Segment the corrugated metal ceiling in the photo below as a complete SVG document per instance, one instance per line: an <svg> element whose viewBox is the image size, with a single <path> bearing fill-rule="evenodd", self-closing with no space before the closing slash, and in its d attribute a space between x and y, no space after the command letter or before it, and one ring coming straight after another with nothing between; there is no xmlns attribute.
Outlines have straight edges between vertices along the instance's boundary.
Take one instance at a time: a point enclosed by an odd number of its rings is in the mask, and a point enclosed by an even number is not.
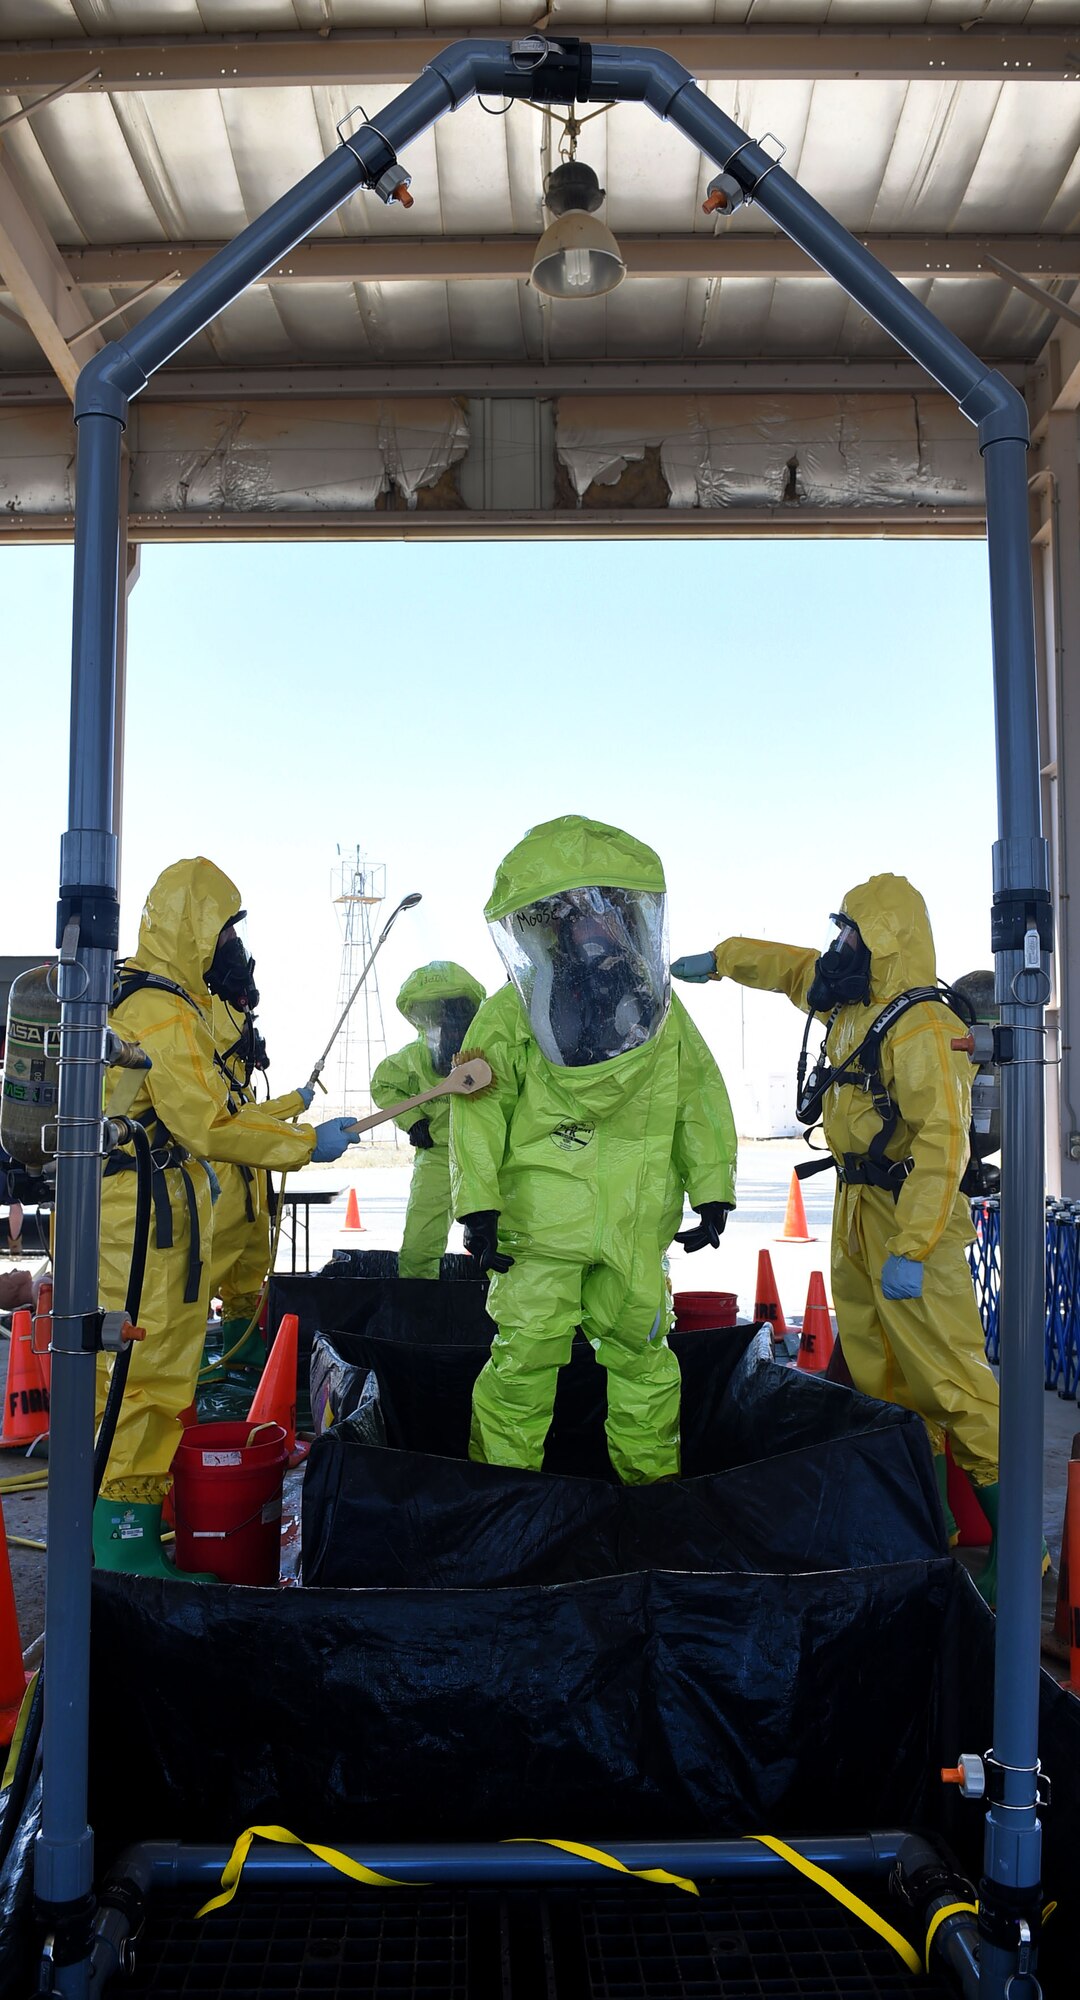
<svg viewBox="0 0 1080 2000"><path fill-rule="evenodd" d="M606 300L548 305L516 279L273 284L252 290L184 352L185 367L360 361L529 361L616 358L875 357L895 350L827 279L722 276L725 231L768 232L768 221L753 209L718 227L716 278L632 278ZM708 93L751 133L774 132L787 146L785 165L856 233L1074 233L1080 224L1080 91L1074 83L920 81L712 82ZM337 144L336 125L354 106L354 87L74 92L11 129L4 141L60 246L162 245L161 272L168 271L168 244L226 240ZM541 188L552 139L542 114L522 104L500 118L471 103L409 150L415 206L409 213L357 197L324 226L333 237L534 236L542 227ZM488 22L518 30L536 15L535 0L500 5L472 0L173 0L3 0L0 42L119 35L201 35L396 27L454 32ZM1049 0L857 0L676 0L575 0L572 16L609 34L644 24L957 25L966 22L1037 26L1076 20L1076 7ZM714 228L699 208L709 172L682 139L638 106L621 106L589 125L579 147L609 190L605 218L616 232L709 236ZM958 334L989 359L1025 360L1040 348L1048 325L1044 310L995 275L929 275L912 287ZM0 371L36 371L42 360L31 335L0 319ZM84 295L95 318L124 302L125 291L94 285ZM364 90L365 109L375 121L394 88ZM23 101L0 95L0 118Z"/></svg>

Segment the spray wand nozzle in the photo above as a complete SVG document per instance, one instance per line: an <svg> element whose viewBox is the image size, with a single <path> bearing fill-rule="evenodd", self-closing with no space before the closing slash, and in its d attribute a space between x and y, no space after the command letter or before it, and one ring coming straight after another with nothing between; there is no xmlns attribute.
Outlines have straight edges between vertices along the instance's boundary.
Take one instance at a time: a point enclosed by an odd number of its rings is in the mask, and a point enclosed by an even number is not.
<svg viewBox="0 0 1080 2000"><path fill-rule="evenodd" d="M321 1074L331 1050L384 942L401 911L415 907L422 899L421 892L411 892L402 899L390 915L382 930L326 1046L308 1078L308 1085L313 1088L317 1086L325 1092L325 1087L321 1082Z"/></svg>

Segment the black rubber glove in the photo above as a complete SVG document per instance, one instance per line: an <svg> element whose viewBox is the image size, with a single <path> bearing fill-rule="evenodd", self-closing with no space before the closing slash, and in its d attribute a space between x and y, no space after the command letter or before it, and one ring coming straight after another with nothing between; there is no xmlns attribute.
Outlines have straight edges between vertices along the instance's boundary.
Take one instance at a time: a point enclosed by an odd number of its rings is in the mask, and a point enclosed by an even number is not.
<svg viewBox="0 0 1080 2000"><path fill-rule="evenodd" d="M464 1251L475 1259L483 1272L506 1273L512 1266L515 1260L497 1251L497 1241L499 1210L473 1212L460 1218L464 1229Z"/></svg>
<svg viewBox="0 0 1080 2000"><path fill-rule="evenodd" d="M701 1219L697 1225L677 1235L674 1239L683 1246L689 1254L706 1247L718 1247L725 1227L727 1215L735 1205L721 1202L705 1202L694 1206Z"/></svg>
<svg viewBox="0 0 1080 2000"><path fill-rule="evenodd" d="M430 1121L426 1116L422 1116L408 1130L407 1136L411 1145L416 1148L424 1150L433 1149L434 1142L431 1136Z"/></svg>

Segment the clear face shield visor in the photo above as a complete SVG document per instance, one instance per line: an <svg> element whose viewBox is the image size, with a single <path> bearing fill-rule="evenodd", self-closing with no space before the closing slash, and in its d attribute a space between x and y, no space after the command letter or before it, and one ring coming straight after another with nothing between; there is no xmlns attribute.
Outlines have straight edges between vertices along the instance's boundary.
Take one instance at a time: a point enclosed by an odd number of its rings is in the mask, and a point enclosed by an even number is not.
<svg viewBox="0 0 1080 2000"><path fill-rule="evenodd" d="M586 1067L627 1053L651 1040L661 1027L670 1003L665 894L593 886L563 891L514 911L489 925L495 944L520 997L541 1050L548 1060L561 1067Z"/></svg>
<svg viewBox="0 0 1080 2000"><path fill-rule="evenodd" d="M833 913L828 921L835 927L835 935L827 936L823 948L823 956L828 956L839 966L846 968L853 966L864 947L862 938L857 926L846 915Z"/></svg>
<svg viewBox="0 0 1080 2000"><path fill-rule="evenodd" d="M477 1003L466 995L416 1001L407 1011L407 1018L423 1037L436 1073L448 1076L454 1058L464 1046L468 1030L477 1011Z"/></svg>

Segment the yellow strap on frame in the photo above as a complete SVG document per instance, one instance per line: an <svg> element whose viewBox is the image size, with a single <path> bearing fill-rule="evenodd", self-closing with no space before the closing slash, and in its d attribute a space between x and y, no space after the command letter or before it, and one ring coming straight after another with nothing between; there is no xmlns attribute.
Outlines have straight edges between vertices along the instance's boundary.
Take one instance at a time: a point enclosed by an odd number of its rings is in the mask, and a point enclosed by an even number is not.
<svg viewBox="0 0 1080 2000"><path fill-rule="evenodd" d="M873 1930L891 1946L914 1975L921 1975L922 1964L916 1951L900 1933L834 1876L807 1859L795 1849L773 1836L756 1834L745 1837L765 1845L831 1896L857 1918Z"/></svg>
<svg viewBox="0 0 1080 2000"><path fill-rule="evenodd" d="M201 1918L231 1902L240 1881L246 1859L253 1841L257 1837L282 1844L302 1846L330 1867L357 1882L369 1887L426 1887L431 1885L418 1882L405 1882L379 1874L336 1849L303 1840L283 1827L269 1825L251 1827L243 1831L236 1841L221 1878L222 1893L206 1902L195 1914Z"/></svg>
<svg viewBox="0 0 1080 2000"><path fill-rule="evenodd" d="M978 1903L958 1901L943 1906L935 1912L927 1928L925 1943L925 1967L928 1974L930 1970L930 1956L933 1942L939 1927L948 1917L960 1913L978 1914Z"/></svg>
<svg viewBox="0 0 1080 2000"><path fill-rule="evenodd" d="M593 1863L598 1866L642 1880L666 1886L674 1886L691 1895L698 1896L700 1892L693 1881L660 1868L642 1870L629 1868L615 1856L597 1848L565 1840L519 1836L502 1844L534 1844L547 1845Z"/></svg>

